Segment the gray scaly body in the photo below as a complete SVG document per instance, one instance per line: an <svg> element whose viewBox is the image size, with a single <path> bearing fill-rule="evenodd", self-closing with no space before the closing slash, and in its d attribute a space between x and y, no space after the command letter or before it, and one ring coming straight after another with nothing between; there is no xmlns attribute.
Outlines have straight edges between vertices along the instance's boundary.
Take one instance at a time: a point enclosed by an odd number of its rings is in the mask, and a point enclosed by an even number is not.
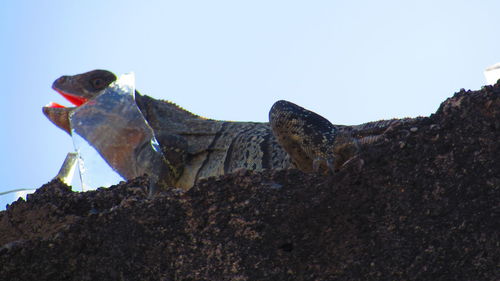
<svg viewBox="0 0 500 281"><path fill-rule="evenodd" d="M373 122L355 126L334 125L320 115L287 101L279 101L274 104L269 113L270 123L222 121L207 119L194 114L170 102L158 100L136 93L135 97L138 107L153 130L167 161L165 170L169 172L160 176L168 178L164 181L177 188L188 189L201 179L213 176L219 176L243 169L259 170L268 169L278 170L282 169L297 168L305 172L332 172L354 157L358 155L363 146L379 141L385 130L402 121L397 119ZM105 70L96 70L72 76L64 76L54 81L53 88L78 106L98 95L117 78L114 74ZM43 108L44 114L57 126L69 133L69 112L75 108L48 107Z"/></svg>

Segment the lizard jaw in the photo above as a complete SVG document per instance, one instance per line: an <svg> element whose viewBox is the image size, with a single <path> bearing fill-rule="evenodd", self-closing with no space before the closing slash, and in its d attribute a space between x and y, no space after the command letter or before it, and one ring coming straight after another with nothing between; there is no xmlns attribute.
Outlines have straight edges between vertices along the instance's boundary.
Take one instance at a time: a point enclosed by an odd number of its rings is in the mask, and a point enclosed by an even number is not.
<svg viewBox="0 0 500 281"><path fill-rule="evenodd" d="M48 119L58 127L65 131L71 135L70 127L69 116L70 111L76 107L67 107L60 104L53 102L52 101L41 109ZM89 99L74 95L54 87L52 88L60 94L70 102L77 107L78 107L87 102Z"/></svg>
<svg viewBox="0 0 500 281"><path fill-rule="evenodd" d="M48 105L41 108L45 116L54 124L58 127L66 132L71 135L70 122L69 117L71 110L75 108L73 107L66 107L59 105L55 103L52 103ZM53 105L55 104L56 106Z"/></svg>

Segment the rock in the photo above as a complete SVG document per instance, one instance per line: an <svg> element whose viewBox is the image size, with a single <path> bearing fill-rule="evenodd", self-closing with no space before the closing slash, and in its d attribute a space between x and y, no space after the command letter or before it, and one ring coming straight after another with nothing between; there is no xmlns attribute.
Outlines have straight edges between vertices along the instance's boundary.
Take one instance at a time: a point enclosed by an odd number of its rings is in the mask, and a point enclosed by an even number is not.
<svg viewBox="0 0 500 281"><path fill-rule="evenodd" d="M105 189L81 193L73 192L63 183L53 181L41 187L25 201L19 199L0 214L0 280L7 280L496 280L500 279L497 265L500 258L498 205L500 200L500 84L477 91L461 91L445 101L436 113L411 125L400 125L387 134L388 141L378 143L360 154L362 169L347 167L329 178L305 174L295 170L256 172L245 171L221 177L204 180L187 192L165 191L148 200L144 190L148 183L140 178ZM413 134L398 134L406 130Z"/></svg>

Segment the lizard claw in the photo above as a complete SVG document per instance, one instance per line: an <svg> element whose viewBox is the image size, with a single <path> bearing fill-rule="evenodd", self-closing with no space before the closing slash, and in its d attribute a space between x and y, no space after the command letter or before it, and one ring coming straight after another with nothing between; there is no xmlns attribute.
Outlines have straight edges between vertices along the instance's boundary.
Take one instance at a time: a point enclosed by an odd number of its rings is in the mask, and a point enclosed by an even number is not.
<svg viewBox="0 0 500 281"><path fill-rule="evenodd" d="M330 158L332 159L327 159L327 164L328 170L332 176L335 173L334 158Z"/></svg>
<svg viewBox="0 0 500 281"><path fill-rule="evenodd" d="M324 159L320 158L315 158L313 161L313 169L314 173L319 173L319 169L322 161Z"/></svg>
<svg viewBox="0 0 500 281"><path fill-rule="evenodd" d="M360 172L364 164L364 160L359 156L361 155L355 155L342 164L342 168L344 168L355 167L355 169Z"/></svg>

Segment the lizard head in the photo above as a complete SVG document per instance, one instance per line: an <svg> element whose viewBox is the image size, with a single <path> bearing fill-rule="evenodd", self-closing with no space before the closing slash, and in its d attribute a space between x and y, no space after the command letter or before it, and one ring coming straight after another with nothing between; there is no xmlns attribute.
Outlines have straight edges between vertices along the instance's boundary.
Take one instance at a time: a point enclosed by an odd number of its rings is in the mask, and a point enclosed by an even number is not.
<svg viewBox="0 0 500 281"><path fill-rule="evenodd" d="M56 103L52 102L42 108L42 110L48 119L58 127L70 134L69 114L74 108L80 106L101 93L113 82L116 80L116 76L112 72L105 70L95 70L71 76L62 76L54 81L52 88L74 105L75 107L66 107Z"/></svg>

